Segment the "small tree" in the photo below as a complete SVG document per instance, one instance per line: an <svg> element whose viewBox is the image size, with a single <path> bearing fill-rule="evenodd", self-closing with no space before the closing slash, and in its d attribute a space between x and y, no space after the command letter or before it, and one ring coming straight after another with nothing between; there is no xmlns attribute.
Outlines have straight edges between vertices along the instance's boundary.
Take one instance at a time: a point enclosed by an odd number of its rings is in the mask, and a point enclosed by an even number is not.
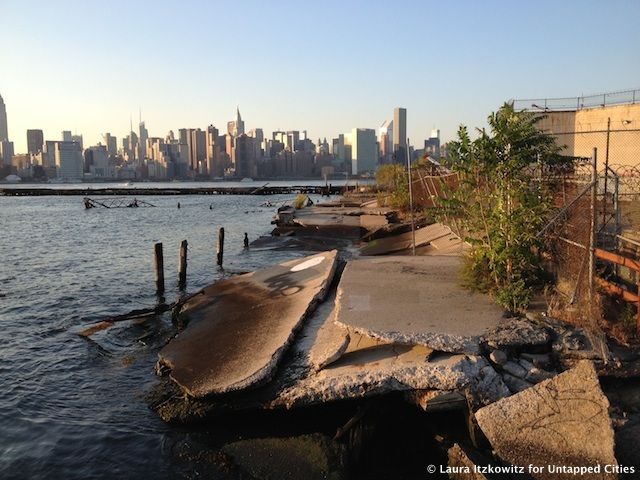
<svg viewBox="0 0 640 480"><path fill-rule="evenodd" d="M379 195L380 204L387 203L392 207L406 210L409 206L408 177L405 167L399 164L389 164L380 166L376 173L376 182L379 188L383 190Z"/></svg>
<svg viewBox="0 0 640 480"><path fill-rule="evenodd" d="M516 112L512 104L506 103L488 118L490 131L480 130L478 138L472 141L465 126L460 127L457 140L449 144L449 158L452 168L459 175L459 184L441 204L440 213L456 219L472 248L466 260L463 272L463 284L475 290L492 293L499 304L511 311L521 311L528 305L533 288L540 282L541 274L537 253L540 244L536 235L552 207L551 198L542 182L536 181L536 173L570 160L560 156L554 138L540 131L535 125L542 117L531 112Z"/></svg>

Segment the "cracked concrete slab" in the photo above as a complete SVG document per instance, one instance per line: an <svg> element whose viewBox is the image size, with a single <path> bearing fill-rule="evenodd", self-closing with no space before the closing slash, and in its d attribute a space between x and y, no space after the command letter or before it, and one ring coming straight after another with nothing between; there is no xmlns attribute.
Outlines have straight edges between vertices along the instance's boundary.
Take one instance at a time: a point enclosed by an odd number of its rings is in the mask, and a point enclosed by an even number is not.
<svg viewBox="0 0 640 480"><path fill-rule="evenodd" d="M338 252L334 250L282 263L269 268L224 280L205 288L202 295L197 295L186 303L180 315L188 320L188 327L159 352L159 364L170 368L170 377L187 393L196 398L235 391L257 385L271 378L283 354L293 340L295 332L305 318L325 296L335 272Z"/></svg>
<svg viewBox="0 0 640 480"><path fill-rule="evenodd" d="M411 232L408 232L396 235L373 240L367 243L360 248L361 255L383 255L410 249L413 243L413 236ZM435 222L434 224L426 226L415 231L415 235L416 247L425 246L443 237L458 238L453 233L449 227Z"/></svg>
<svg viewBox="0 0 640 480"><path fill-rule="evenodd" d="M522 392L480 409L475 415L479 425L500 458L515 465L526 467L531 464L542 467L542 472L533 475L535 479L543 480L576 478L575 473L551 473L546 466L555 465L567 467L595 467L600 465L603 470L598 473L583 473L579 478L598 479L618 478L613 474L604 473L604 465L617 465L614 453L614 434L608 412L609 402L602 392L592 361L582 361L574 368L529 388Z"/></svg>
<svg viewBox="0 0 640 480"><path fill-rule="evenodd" d="M432 351L422 346L414 346L386 344L358 350L345 354L337 361L320 371L311 373L291 386L283 390L272 403L272 407L293 407L382 394L393 391L402 391L420 389L455 390L466 390L483 405L511 394L501 379L484 358L461 355L440 354L431 358Z"/></svg>
<svg viewBox="0 0 640 480"><path fill-rule="evenodd" d="M319 370L340 358L345 352L349 346L350 342L350 336L348 332L336 325L333 321L335 313L334 311L331 318L319 328L314 342L311 346L308 353L310 369Z"/></svg>
<svg viewBox="0 0 640 480"><path fill-rule="evenodd" d="M388 342L411 345L424 345L433 349L447 352L477 354L484 335L496 327L501 319L503 311L484 295L471 293L458 285L458 273L461 262L459 257L444 256L409 257L405 256L386 256L353 260L346 266L339 285L336 302L336 323L347 330Z"/></svg>

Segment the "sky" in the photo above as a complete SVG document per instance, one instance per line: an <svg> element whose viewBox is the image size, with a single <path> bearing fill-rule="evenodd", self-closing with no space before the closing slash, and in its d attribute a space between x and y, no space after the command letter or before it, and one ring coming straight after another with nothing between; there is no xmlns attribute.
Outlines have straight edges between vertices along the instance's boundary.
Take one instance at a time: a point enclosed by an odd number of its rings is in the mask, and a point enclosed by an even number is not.
<svg viewBox="0 0 640 480"><path fill-rule="evenodd" d="M454 138L459 125L483 127L489 114L509 99L571 96L640 88L640 0L468 1L353 0L133 1L54 1L2 0L0 7L0 92L7 107L9 134L17 153L26 152L26 129L40 128L48 140L60 139L62 129L84 135L84 147L101 142L101 133L110 132L120 138L128 133L131 117L136 128L140 109L151 136L165 136L170 129L205 127L212 124L225 131L238 105L247 129L263 128L267 136L274 130L307 130L310 138L332 138L353 128L376 128L392 117L394 106L406 107L410 143L420 146L435 126L444 141Z"/></svg>

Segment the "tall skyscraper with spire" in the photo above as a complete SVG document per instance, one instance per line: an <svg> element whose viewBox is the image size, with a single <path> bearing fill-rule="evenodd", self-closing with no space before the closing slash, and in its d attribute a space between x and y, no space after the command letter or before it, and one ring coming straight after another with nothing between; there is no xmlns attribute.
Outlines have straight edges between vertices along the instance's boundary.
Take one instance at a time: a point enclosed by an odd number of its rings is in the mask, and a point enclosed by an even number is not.
<svg viewBox="0 0 640 480"><path fill-rule="evenodd" d="M2 96L0 94L0 141L8 140L8 129L7 118L6 107L3 100Z"/></svg>
<svg viewBox="0 0 640 480"><path fill-rule="evenodd" d="M244 134L245 132L244 122L241 117L238 106L237 108L236 119L227 123L228 130L228 134L234 137L237 137Z"/></svg>

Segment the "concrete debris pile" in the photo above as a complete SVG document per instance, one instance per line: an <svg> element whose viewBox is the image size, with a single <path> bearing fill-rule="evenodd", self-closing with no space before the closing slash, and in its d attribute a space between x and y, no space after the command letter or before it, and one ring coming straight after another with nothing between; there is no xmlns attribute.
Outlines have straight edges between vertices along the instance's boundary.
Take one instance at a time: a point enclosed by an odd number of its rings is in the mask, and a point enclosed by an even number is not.
<svg viewBox="0 0 640 480"><path fill-rule="evenodd" d="M187 303L180 315L189 325L161 351L157 370L171 379L174 387L155 404L156 409L165 421L189 422L231 411L300 408L347 400L361 400L401 391L404 399L427 413L460 410L476 421L495 455L458 443L447 445L451 478L496 478L475 471L474 476L454 476L471 465L496 464L518 466L559 464L568 466L617 464L613 451L613 434L608 401L601 391L593 362L601 356L585 331L539 316L509 318L487 297L464 290L457 283L464 244L448 227L436 224L418 230L416 237L427 253L421 256L379 255L407 250L406 234L371 241L360 250L373 255L349 260L341 273L336 250L323 252L214 284ZM284 209L278 228L372 231L380 226L370 216L387 223L387 211L375 207L324 205L293 212ZM269 449L297 445L298 440L258 446L267 457ZM229 445L229 455L243 458L246 444ZM534 479L576 478L568 476L526 472ZM321 476L323 469L308 464L309 471ZM248 462L249 472L265 462ZM580 478L618 478L610 474ZM340 277L335 288L330 287L335 275Z"/></svg>

